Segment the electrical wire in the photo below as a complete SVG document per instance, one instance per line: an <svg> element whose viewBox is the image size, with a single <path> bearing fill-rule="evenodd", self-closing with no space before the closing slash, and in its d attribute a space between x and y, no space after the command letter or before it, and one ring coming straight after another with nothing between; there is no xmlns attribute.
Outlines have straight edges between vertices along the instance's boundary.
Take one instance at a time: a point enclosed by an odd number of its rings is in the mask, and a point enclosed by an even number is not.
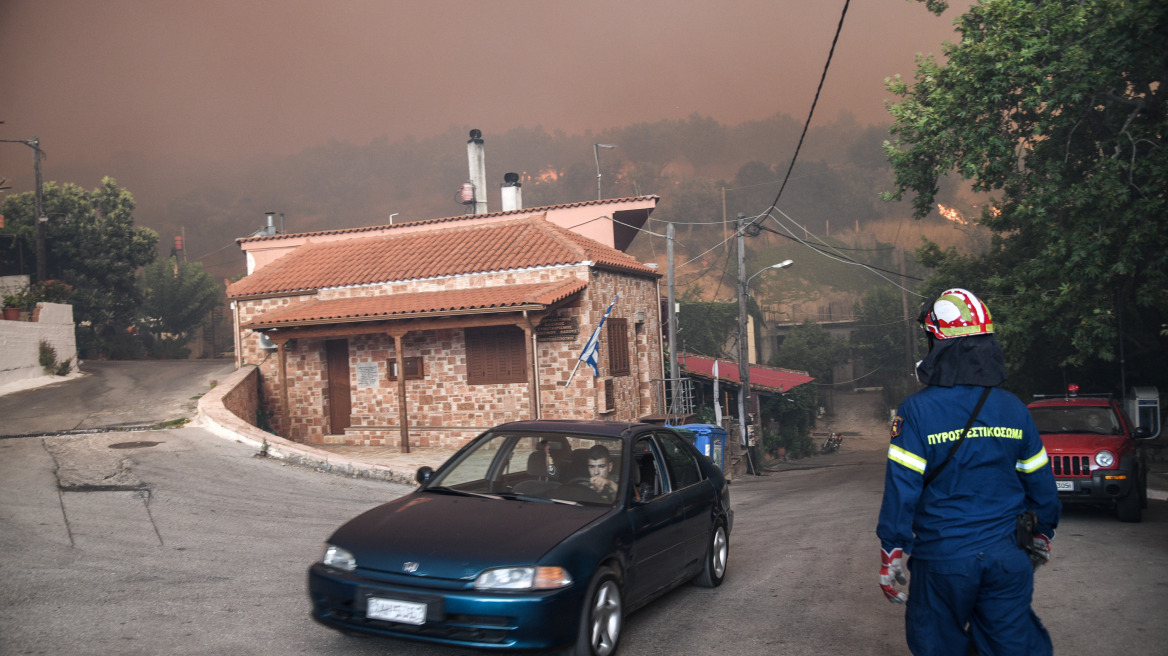
<svg viewBox="0 0 1168 656"><path fill-rule="evenodd" d="M839 262L861 267L870 271L899 289L920 298L924 298L924 296L897 283L887 277L874 267L856 261L840 253L836 256L825 252L815 247L791 232L789 228L768 213L769 218L790 234L791 238L828 258ZM788 215L777 208L773 208L794 225L808 234L813 234L805 226L801 226ZM816 239L823 243L821 239L816 235ZM894 272L887 272L896 275L902 275ZM830 248L834 248L826 244Z"/></svg>
<svg viewBox="0 0 1168 656"><path fill-rule="evenodd" d="M779 190L770 207L764 214L768 214L770 209L775 209L790 177L808 130L834 54L850 2L850 0L845 0L844 6L821 77L799 140Z"/></svg>

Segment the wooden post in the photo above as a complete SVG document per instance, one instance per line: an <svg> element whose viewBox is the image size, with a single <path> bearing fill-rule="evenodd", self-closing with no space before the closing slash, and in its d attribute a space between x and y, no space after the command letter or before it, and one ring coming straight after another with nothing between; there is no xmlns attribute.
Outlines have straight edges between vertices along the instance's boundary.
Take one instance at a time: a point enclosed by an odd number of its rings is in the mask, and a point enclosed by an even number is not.
<svg viewBox="0 0 1168 656"><path fill-rule="evenodd" d="M391 335L394 341L397 375L399 405L400 445L400 453L410 453L406 393L406 378L404 366L404 355L403 351L404 339L404 333L400 334L395 333Z"/></svg>
<svg viewBox="0 0 1168 656"><path fill-rule="evenodd" d="M532 320L527 311L523 310L524 323L519 326L524 332L528 365L526 373L527 382L529 389L529 402L530 418L534 420L540 419L540 405L538 371L536 337Z"/></svg>
<svg viewBox="0 0 1168 656"><path fill-rule="evenodd" d="M284 434L283 436L289 439L293 438L290 428L290 418L288 388L286 370L286 349L285 342L282 341L277 344L280 387L281 413L281 428Z"/></svg>

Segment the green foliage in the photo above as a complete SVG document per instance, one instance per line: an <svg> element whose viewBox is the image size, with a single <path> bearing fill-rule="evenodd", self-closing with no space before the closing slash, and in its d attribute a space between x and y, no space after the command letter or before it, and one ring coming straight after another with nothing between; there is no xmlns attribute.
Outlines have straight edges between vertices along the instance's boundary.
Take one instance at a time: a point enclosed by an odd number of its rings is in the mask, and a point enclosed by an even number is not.
<svg viewBox="0 0 1168 656"><path fill-rule="evenodd" d="M187 359L190 355L190 349L185 346L189 339L183 336L170 336L153 340L150 344L149 351L150 357L154 359Z"/></svg>
<svg viewBox="0 0 1168 656"><path fill-rule="evenodd" d="M51 374L56 367L57 363L57 357L56 348L44 340L40 340L38 347L38 362L47 374Z"/></svg>
<svg viewBox="0 0 1168 656"><path fill-rule="evenodd" d="M856 304L856 315L857 325L851 336L852 351L870 373L863 378L863 387L901 387L904 379L912 377L912 370L906 370L906 362L915 362L919 359L916 351L906 357L904 308L901 292L890 287L875 287L868 291ZM914 322L913 328L913 348L918 348L920 331ZM915 320L917 309L913 307L911 320Z"/></svg>
<svg viewBox="0 0 1168 656"><path fill-rule="evenodd" d="M763 437L762 445L766 452L773 455L777 454L779 448L785 449L788 457L802 458L812 454L815 448L811 436L811 430L814 422L817 394L813 384L804 384L796 387L783 395L763 397L762 411L768 422L777 421L779 427L777 433L766 432Z"/></svg>
<svg viewBox="0 0 1168 656"><path fill-rule="evenodd" d="M801 324L792 328L783 341L775 355L770 361L770 365L806 371L821 384L831 382L834 367L847 363L850 357L848 345L844 340L832 336L819 324L808 319Z"/></svg>
<svg viewBox="0 0 1168 656"><path fill-rule="evenodd" d="M1007 0L976 3L956 22L963 40L946 48L944 65L929 57L920 58L913 83L891 80L888 87L901 101L891 107L896 139L886 150L895 170L894 200L909 192L916 216L923 217L932 209L941 177L952 174L971 182L973 190L997 196L979 219L995 236L986 254L966 257L928 245L917 255L938 270L927 286L931 294L952 283L972 289L990 305L1010 369L1012 386L1025 390L1061 386L1064 370L1091 377L1093 387L1118 391L1119 349L1123 347L1129 380L1162 385L1168 381L1162 356L1168 344L1159 327L1168 320L1168 168L1168 65L1168 4L1160 0L1098 0L1037 2Z"/></svg>
<svg viewBox="0 0 1168 656"><path fill-rule="evenodd" d="M142 308L143 321L153 333L160 336L164 333L186 337L201 323L218 303L222 289L210 275L204 272L200 263L178 262L176 258L172 257L165 261L154 262L144 267L138 281L144 300Z"/></svg>
<svg viewBox="0 0 1168 656"><path fill-rule="evenodd" d="M88 192L73 184L45 183L43 191L43 208L48 220L45 226L46 272L55 283L46 293L62 292L65 284L73 289L67 298L73 306L75 320L80 324L88 324L96 334L112 325L127 325L136 312L141 299L134 284L138 268L154 260L158 235L151 230L134 226L133 214L135 203L129 192L117 186L113 179L106 177L98 188ZM35 201L33 191L5 197L0 212L6 217L4 232L14 234L25 243L25 259L35 256ZM42 286L49 285L49 281L39 281Z"/></svg>
<svg viewBox="0 0 1168 656"><path fill-rule="evenodd" d="M678 333L679 351L683 351L713 357L729 357L736 360L737 355L733 345L737 343L739 308L738 303L710 302L679 302ZM763 315L752 297L748 302L748 314L761 323ZM732 353L726 350L729 344Z"/></svg>
<svg viewBox="0 0 1168 656"><path fill-rule="evenodd" d="M47 375L67 376L72 369L72 359L69 358L61 362L57 362L57 353L55 348L45 340L40 340L38 347L38 361Z"/></svg>

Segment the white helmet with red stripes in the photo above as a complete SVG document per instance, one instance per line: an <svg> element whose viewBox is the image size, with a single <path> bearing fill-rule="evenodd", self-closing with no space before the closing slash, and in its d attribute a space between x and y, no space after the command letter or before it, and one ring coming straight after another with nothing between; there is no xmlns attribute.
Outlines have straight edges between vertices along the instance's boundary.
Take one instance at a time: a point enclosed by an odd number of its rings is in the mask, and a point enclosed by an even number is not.
<svg viewBox="0 0 1168 656"><path fill-rule="evenodd" d="M919 318L925 330L938 339L948 339L981 334L990 334L994 332L992 317L986 305L972 293L962 288L952 288L944 291L930 306L927 305Z"/></svg>

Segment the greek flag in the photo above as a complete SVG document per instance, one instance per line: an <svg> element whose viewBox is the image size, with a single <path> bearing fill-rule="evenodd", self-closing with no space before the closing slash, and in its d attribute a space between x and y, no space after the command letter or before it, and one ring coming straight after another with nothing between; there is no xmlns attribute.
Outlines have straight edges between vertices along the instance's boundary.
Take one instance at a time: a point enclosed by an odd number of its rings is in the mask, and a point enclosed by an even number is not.
<svg viewBox="0 0 1168 656"><path fill-rule="evenodd" d="M599 371L597 357L598 357L600 333L605 321L611 312L619 296L614 296L613 300L601 319L599 323L588 341L578 359L581 362L587 363L594 370L594 377L599 377Z"/></svg>
<svg viewBox="0 0 1168 656"><path fill-rule="evenodd" d="M592 368L594 372L594 377L599 377L599 369L597 360L599 347L600 331L605 321L611 312L619 296L614 296L614 299L602 317L601 320L586 344L568 378L564 383L565 387L570 384L577 370L582 362L588 363Z"/></svg>

